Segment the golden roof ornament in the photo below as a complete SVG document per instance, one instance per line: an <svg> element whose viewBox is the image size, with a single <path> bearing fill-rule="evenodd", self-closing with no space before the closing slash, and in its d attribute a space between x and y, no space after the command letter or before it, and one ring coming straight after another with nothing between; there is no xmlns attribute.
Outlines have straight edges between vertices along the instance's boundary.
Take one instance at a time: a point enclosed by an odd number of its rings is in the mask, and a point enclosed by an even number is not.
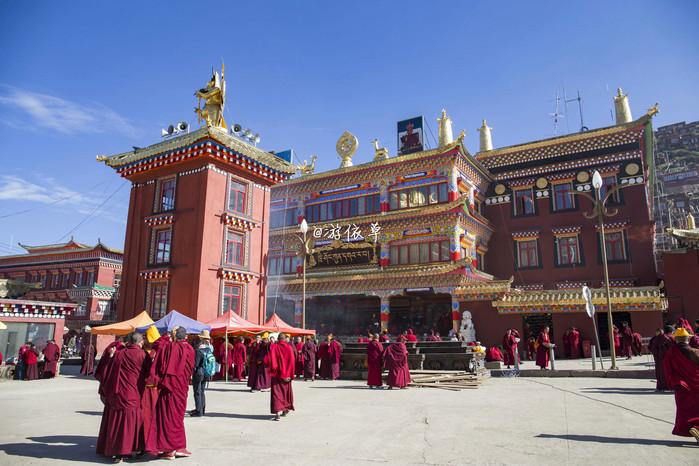
<svg viewBox="0 0 699 466"><path fill-rule="evenodd" d="M217 127L226 129L227 127L223 114L225 105L225 99L226 85L224 75L224 65L222 64L220 76L217 71L212 71L212 77L205 87L195 92L194 95L199 99L198 106L194 111L198 116L198 122L204 121L208 127ZM204 106L202 109L202 100L204 100Z"/></svg>
<svg viewBox="0 0 699 466"><path fill-rule="evenodd" d="M357 151L359 143L357 137L348 131L345 131L338 140L336 144L336 150L341 160L340 168L352 167L352 157Z"/></svg>
<svg viewBox="0 0 699 466"><path fill-rule="evenodd" d="M622 88L617 88L617 94L614 98L616 121L617 125L631 122L633 120L630 108L627 94L624 94Z"/></svg>
<svg viewBox="0 0 699 466"><path fill-rule="evenodd" d="M484 118L482 121L482 126L478 130L480 134L480 152L489 151L493 149L491 132L492 128L488 126L486 121Z"/></svg>
<svg viewBox="0 0 699 466"><path fill-rule="evenodd" d="M441 117L437 119L439 124L438 131L438 144L440 148L444 147L453 142L452 120L448 117L445 109L442 108Z"/></svg>
<svg viewBox="0 0 699 466"><path fill-rule="evenodd" d="M312 155L310 164L306 159L303 164L297 166L297 171L301 176L306 175L313 174L315 169L316 159L317 161L317 155Z"/></svg>
<svg viewBox="0 0 699 466"><path fill-rule="evenodd" d="M374 161L379 161L388 159L389 157L388 149L384 147L379 147L379 139L375 139L371 142L374 146L375 153L374 157Z"/></svg>

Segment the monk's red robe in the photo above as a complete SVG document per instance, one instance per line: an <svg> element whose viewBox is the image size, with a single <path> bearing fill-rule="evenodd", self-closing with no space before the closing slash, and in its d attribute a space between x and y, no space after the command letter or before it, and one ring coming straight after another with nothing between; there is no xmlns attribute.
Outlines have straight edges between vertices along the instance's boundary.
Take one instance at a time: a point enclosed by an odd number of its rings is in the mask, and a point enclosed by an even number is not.
<svg viewBox="0 0 699 466"><path fill-rule="evenodd" d="M664 359L664 369L668 385L675 391L676 413L675 424L672 433L679 436L690 436L689 428L699 428L699 352L685 344L683 348L677 344L673 344L667 352Z"/></svg>
<svg viewBox="0 0 699 466"><path fill-rule="evenodd" d="M570 333L569 337L570 347L570 358L575 359L580 359L580 333L577 329L573 328Z"/></svg>
<svg viewBox="0 0 699 466"><path fill-rule="evenodd" d="M623 356L630 357L632 356L633 332L632 329L628 326L623 328L621 336L622 350Z"/></svg>
<svg viewBox="0 0 699 466"><path fill-rule="evenodd" d="M294 410L293 397L292 382L294 375L296 360L293 349L286 341L281 341L272 345L270 351L271 400L270 410L274 414L288 410Z"/></svg>
<svg viewBox="0 0 699 466"><path fill-rule="evenodd" d="M389 345L383 353L385 367L388 371L387 383L389 387L393 387L402 388L408 385L411 381L408 362L408 352L404 342L396 342Z"/></svg>
<svg viewBox="0 0 699 466"><path fill-rule="evenodd" d="M412 329L408 329L406 335L406 340L409 342L417 342L418 340L416 335L414 335L414 333Z"/></svg>
<svg viewBox="0 0 699 466"><path fill-rule="evenodd" d="M566 330L562 337L563 342L564 356L568 360L571 356L571 343L570 338L571 340L570 331Z"/></svg>
<svg viewBox="0 0 699 466"><path fill-rule="evenodd" d="M254 355L254 359L251 363L251 367L255 364L254 379L251 372L249 379L248 386L254 390L262 390L270 388L271 384L269 369L269 343L261 342L257 347Z"/></svg>
<svg viewBox="0 0 699 466"><path fill-rule="evenodd" d="M156 372L160 380L159 385L160 389L156 405L154 424L153 442L155 447L153 451L169 452L186 448L186 437L184 425L184 419L188 397L189 383L192 376L194 363L194 350L188 342L183 340L164 345L162 358L157 360Z"/></svg>
<svg viewBox="0 0 699 466"><path fill-rule="evenodd" d="M97 453L107 456L116 456L129 455L134 452L143 450L141 396L143 390L145 353L139 346L131 345L117 352L114 356L102 385L106 400L106 408L108 415L103 417L97 442Z"/></svg>
<svg viewBox="0 0 699 466"><path fill-rule="evenodd" d="M329 373L329 377L332 381L338 379L340 375L341 357L343 349L342 345L336 340L332 340L328 346L328 351Z"/></svg>
<svg viewBox="0 0 699 466"><path fill-rule="evenodd" d="M81 374L86 375L92 375L94 371L95 367L94 365L97 352L95 345L92 344L91 340L90 335L86 335L89 337L85 339L82 344L81 357Z"/></svg>
<svg viewBox="0 0 699 466"><path fill-rule="evenodd" d="M304 361L302 351L304 346L303 342L299 342L294 344L295 354L296 359L295 372L295 377L300 377L303 375L304 365Z"/></svg>
<svg viewBox="0 0 699 466"><path fill-rule="evenodd" d="M383 346L377 341L371 340L367 345L367 367L368 371L367 378L367 384L371 387L381 387L383 384L382 378L383 360Z"/></svg>
<svg viewBox="0 0 699 466"><path fill-rule="evenodd" d="M253 342L248 349L248 375L247 386L253 389L255 385L257 377L257 366L256 361L259 344L258 342Z"/></svg>
<svg viewBox="0 0 699 466"><path fill-rule="evenodd" d="M503 338L503 344L504 354L501 354L501 358L500 361L503 361L505 365L510 366L515 364L515 351L517 344L515 336L511 333L508 337L507 333ZM500 352L498 348L498 353Z"/></svg>
<svg viewBox="0 0 699 466"><path fill-rule="evenodd" d="M39 378L37 363L38 363L37 352L35 348L29 348L24 352L23 357L25 368L25 380L35 380Z"/></svg>
<svg viewBox="0 0 699 466"><path fill-rule="evenodd" d="M539 336L537 341L538 345L536 352L536 365L542 368L546 368L548 366L549 358L549 349L547 345L551 343L550 342L549 333L541 332Z"/></svg>
<svg viewBox="0 0 699 466"><path fill-rule="evenodd" d="M158 378L156 372L156 368L155 359L157 355L157 341L147 355L144 364L144 373L145 375L144 388L141 400L141 405L143 421L144 451L154 451L155 447L152 440L152 434L154 430L154 420L158 395Z"/></svg>
<svg viewBox="0 0 699 466"><path fill-rule="evenodd" d="M656 384L656 390L668 390L669 388L666 381L663 367L663 363L666 353L674 343L674 339L668 334L662 333L662 334L652 337L649 343L649 349L653 355L655 364Z"/></svg>
<svg viewBox="0 0 699 466"><path fill-rule="evenodd" d="M301 351L303 360L303 371L304 379L306 380L315 378L316 362L316 354L317 348L314 342L309 340L305 342Z"/></svg>
<svg viewBox="0 0 699 466"><path fill-rule="evenodd" d="M216 359L220 366L219 371L217 375L217 379L225 380L227 371L229 375L233 374L233 359L234 348L232 344L228 342L228 346L224 343L218 347L218 352L214 355Z"/></svg>
<svg viewBox="0 0 699 466"><path fill-rule="evenodd" d="M245 366L247 355L247 350L244 344L238 341L233 346L232 356L233 364L233 379L241 380L242 381L245 377Z"/></svg>
<svg viewBox="0 0 699 466"><path fill-rule="evenodd" d="M96 369L94 372L94 376L100 383L100 388L98 389L100 396L105 397L102 389L102 383L105 381L108 368L113 358L109 358L109 354L112 348L113 348L117 351L124 348L124 344L120 341L114 341L107 346L103 352L100 359Z"/></svg>
<svg viewBox="0 0 699 466"><path fill-rule="evenodd" d="M330 377L330 363L328 353L329 355L329 344L326 340L318 345L317 357L320 363L320 378L326 379Z"/></svg>
<svg viewBox="0 0 699 466"><path fill-rule="evenodd" d="M390 342L390 337L386 334L381 334L379 337L379 341L382 343L386 343Z"/></svg>
<svg viewBox="0 0 699 466"><path fill-rule="evenodd" d="M497 346L493 346L486 349L485 360L488 362L493 362L498 361L502 362L506 359L508 359L508 351L506 348L505 354L505 358L503 358L503 354ZM514 362L511 363L505 362L505 364L510 365ZM514 361L514 354L511 360Z"/></svg>
<svg viewBox="0 0 699 466"><path fill-rule="evenodd" d="M49 341L43 351L45 359L44 371L44 377L49 378L55 377L57 370L58 366L58 362L60 359L60 349L57 344Z"/></svg>

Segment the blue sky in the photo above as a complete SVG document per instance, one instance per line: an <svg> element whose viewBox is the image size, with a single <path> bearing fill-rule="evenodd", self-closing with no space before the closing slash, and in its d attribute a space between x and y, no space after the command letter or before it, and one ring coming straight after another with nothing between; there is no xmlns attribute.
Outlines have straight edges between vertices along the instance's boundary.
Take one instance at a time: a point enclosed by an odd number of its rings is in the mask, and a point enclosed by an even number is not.
<svg viewBox="0 0 699 466"><path fill-rule="evenodd" d="M99 238L112 247L122 248L130 187L111 170L95 161L96 154L114 154L159 141L162 126L184 119L195 125L193 92L207 81L211 69L225 60L228 91L226 118L260 132L264 150L294 148L301 160L318 153L318 171L340 166L334 143L344 130L350 130L361 140L354 164L372 159L371 139L377 138L396 154L395 122L423 114L434 132L440 108L445 107L454 121L454 132L466 128L468 149L477 151L479 121L487 117L496 147L554 136L552 118L555 94L583 95L585 125L591 128L610 125L611 95L619 85L629 94L634 118L659 101L658 125L699 119L698 1L573 2L375 1L339 2L318 1L240 2L50 2L0 2L0 255L17 251L16 243L41 244L63 241L72 234L80 242L93 243ZM573 132L580 126L576 103L570 103L557 132Z"/></svg>

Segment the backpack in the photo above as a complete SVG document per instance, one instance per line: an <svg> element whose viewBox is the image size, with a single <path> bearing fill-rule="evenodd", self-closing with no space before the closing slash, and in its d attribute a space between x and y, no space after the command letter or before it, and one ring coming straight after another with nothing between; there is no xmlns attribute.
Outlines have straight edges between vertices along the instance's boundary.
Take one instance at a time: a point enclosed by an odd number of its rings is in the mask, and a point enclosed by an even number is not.
<svg viewBox="0 0 699 466"><path fill-rule="evenodd" d="M203 352L202 365L205 377L210 378L216 373L216 360L214 356L213 352L210 346L206 348L200 350Z"/></svg>

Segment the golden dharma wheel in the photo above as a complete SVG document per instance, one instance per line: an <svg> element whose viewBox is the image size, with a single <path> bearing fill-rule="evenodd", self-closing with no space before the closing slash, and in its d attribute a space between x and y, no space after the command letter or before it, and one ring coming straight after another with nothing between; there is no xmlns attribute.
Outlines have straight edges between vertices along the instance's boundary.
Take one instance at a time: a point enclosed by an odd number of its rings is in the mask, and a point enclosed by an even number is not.
<svg viewBox="0 0 699 466"><path fill-rule="evenodd" d="M499 184L495 186L494 190L495 194L500 195L501 195L506 191L506 187L502 184Z"/></svg>
<svg viewBox="0 0 699 466"><path fill-rule="evenodd" d="M548 181L545 177L541 177L536 180L536 187L540 189L543 189L547 187L548 185Z"/></svg>
<svg viewBox="0 0 699 466"><path fill-rule="evenodd" d="M590 177L589 173L585 171L580 171L582 172L578 172L577 177L576 177L578 182L583 183L587 182L590 178Z"/></svg>
<svg viewBox="0 0 699 466"><path fill-rule="evenodd" d="M625 167L625 171L627 175L635 175L639 173L640 169L639 165L635 163L630 163Z"/></svg>

